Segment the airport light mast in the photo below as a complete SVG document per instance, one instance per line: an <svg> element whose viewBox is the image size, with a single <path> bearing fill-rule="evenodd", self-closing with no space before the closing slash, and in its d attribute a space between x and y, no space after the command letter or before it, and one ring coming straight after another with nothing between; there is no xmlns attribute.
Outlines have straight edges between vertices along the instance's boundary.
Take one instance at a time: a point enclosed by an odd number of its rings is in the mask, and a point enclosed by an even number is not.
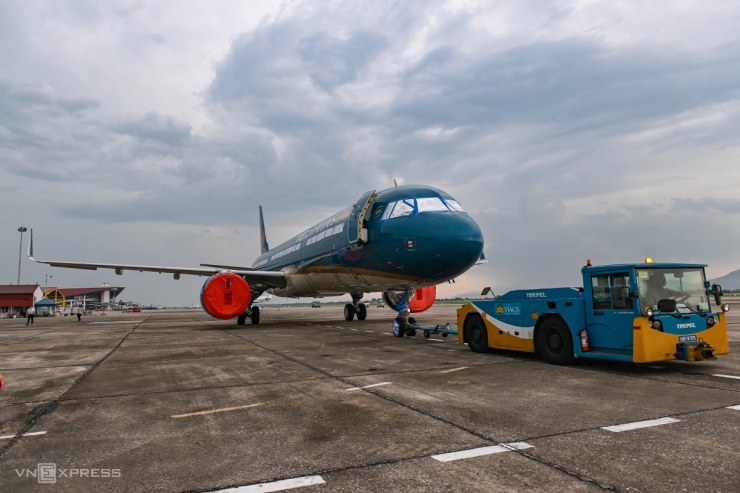
<svg viewBox="0 0 740 493"><path fill-rule="evenodd" d="M22 226L17 229L17 231L20 232L20 235L19 255L18 270L17 285L20 285L21 261L22 255L22 241L23 233L27 231L27 227Z"/></svg>

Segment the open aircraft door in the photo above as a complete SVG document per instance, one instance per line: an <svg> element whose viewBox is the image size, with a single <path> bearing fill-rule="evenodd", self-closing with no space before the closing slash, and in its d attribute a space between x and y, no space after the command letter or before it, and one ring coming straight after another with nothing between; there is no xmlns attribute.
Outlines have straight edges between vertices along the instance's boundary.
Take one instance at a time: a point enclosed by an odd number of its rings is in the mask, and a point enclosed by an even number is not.
<svg viewBox="0 0 740 493"><path fill-rule="evenodd" d="M374 189L364 194L353 207L348 223L348 239L350 243L366 243L368 240L367 228L364 227L364 223L366 215L370 210L377 195Z"/></svg>

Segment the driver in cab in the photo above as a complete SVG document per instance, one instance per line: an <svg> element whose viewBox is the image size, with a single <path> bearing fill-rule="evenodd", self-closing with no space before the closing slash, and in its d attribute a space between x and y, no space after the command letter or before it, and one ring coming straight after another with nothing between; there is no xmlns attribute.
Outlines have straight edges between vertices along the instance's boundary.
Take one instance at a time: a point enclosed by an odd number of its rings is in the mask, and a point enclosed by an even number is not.
<svg viewBox="0 0 740 493"><path fill-rule="evenodd" d="M674 291L670 290L665 287L666 283L665 275L661 272L655 272L648 278L645 294L641 301L643 307L656 307L658 303L661 299L670 299L676 296L678 293Z"/></svg>

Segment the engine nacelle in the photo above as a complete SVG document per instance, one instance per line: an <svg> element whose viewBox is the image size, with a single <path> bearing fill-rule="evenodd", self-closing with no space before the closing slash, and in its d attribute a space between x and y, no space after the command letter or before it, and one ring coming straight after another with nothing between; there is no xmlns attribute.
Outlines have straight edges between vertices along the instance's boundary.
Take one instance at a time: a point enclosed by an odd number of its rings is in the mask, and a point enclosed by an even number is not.
<svg viewBox="0 0 740 493"><path fill-rule="evenodd" d="M422 312L430 308L436 300L436 286L429 286L431 287L418 288L409 304L409 310L413 313Z"/></svg>
<svg viewBox="0 0 740 493"><path fill-rule="evenodd" d="M222 319L231 319L239 316L247 310L251 301L251 290L246 280L239 275L229 272L224 271L212 276L204 283L200 297L202 306L207 313L215 318Z"/></svg>

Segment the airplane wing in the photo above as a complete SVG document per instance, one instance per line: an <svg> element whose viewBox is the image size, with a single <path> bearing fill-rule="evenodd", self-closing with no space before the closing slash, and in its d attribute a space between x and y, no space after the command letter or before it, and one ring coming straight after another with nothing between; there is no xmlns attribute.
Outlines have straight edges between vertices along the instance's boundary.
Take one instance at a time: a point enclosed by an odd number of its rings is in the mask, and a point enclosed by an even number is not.
<svg viewBox="0 0 740 493"><path fill-rule="evenodd" d="M241 275L249 282L262 285L266 288L276 287L281 288L286 286L285 272L279 271L261 271L243 267L234 267L206 264L194 268L182 267L106 263L74 262L35 259L33 255L33 239L32 230L29 237L28 258L33 262L45 264L56 267L91 270L104 269L113 269L119 276L126 270L142 272L171 273L175 279L179 279L180 275L187 275L210 276L225 270Z"/></svg>

